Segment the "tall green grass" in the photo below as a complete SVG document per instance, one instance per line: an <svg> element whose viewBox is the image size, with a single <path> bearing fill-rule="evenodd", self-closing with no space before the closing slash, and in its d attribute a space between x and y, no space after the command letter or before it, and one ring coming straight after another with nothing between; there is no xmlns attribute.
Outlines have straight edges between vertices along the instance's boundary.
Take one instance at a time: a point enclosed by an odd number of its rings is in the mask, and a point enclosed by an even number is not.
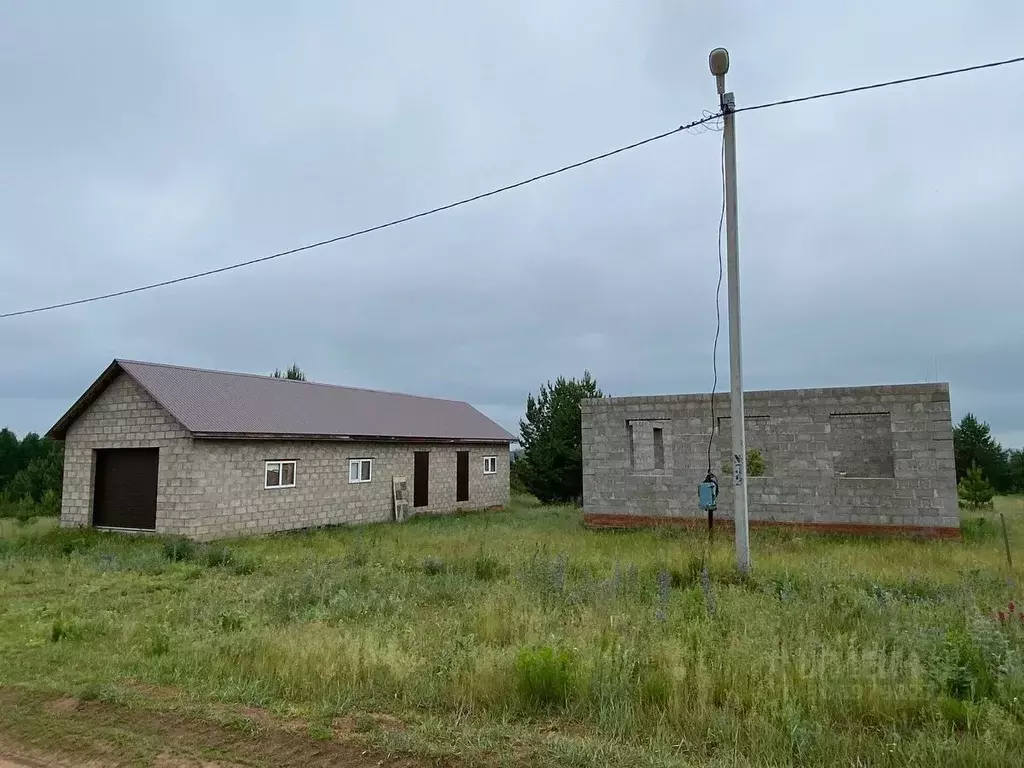
<svg viewBox="0 0 1024 768"><path fill-rule="evenodd" d="M194 700L238 702L320 720L346 713L386 711L412 724L402 744L415 749L518 755L522 763L563 765L674 765L682 761L716 765L1011 765L1024 748L1024 623L1007 617L1009 601L1023 603L1022 570L1008 571L997 524L976 522L966 542L831 538L775 532L753 534L754 571L750 579L736 577L731 540L718 540L710 553L710 585L699 580L703 535L661 531L593 532L580 526L578 510L517 501L508 511L275 536L202 548L174 541L55 529L51 522L0 522L0 682L72 693L140 682L177 687ZM1018 562L1024 561L1024 502L1003 498Z"/></svg>

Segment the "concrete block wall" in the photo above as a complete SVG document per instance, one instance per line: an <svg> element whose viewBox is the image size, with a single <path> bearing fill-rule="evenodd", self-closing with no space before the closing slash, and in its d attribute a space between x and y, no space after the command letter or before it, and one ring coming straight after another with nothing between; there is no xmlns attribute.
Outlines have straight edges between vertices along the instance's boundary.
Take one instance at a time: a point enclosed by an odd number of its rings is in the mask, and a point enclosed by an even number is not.
<svg viewBox="0 0 1024 768"><path fill-rule="evenodd" d="M107 448L159 448L156 532L208 539L334 524L379 521L392 519L392 476L407 477L411 514L432 514L505 505L509 502L509 452L507 444L358 443L337 441L196 440L128 375L121 374L73 424L66 435L61 525L85 527L91 524L95 476L95 450ZM430 451L429 505L412 508L414 451ZM265 489L265 460L296 460L296 487ZM469 501L456 502L456 453L469 450ZM349 483L349 459L373 459L373 475L370 483ZM485 456L496 456L496 474L484 474Z"/></svg>
<svg viewBox="0 0 1024 768"><path fill-rule="evenodd" d="M191 516L183 534L202 540L257 533L340 524L393 520L392 478L396 476L407 477L411 514L433 514L506 505L509 499L509 453L507 444L484 445L317 441L196 440L191 460ZM428 451L430 455L428 506L412 507L414 451ZM265 464L269 460L296 460L296 487L265 489ZM456 502L456 453L461 450L469 450L469 501ZM367 483L349 483L349 459L372 459L372 480ZM497 456L497 473L484 474L484 456Z"/></svg>
<svg viewBox="0 0 1024 768"><path fill-rule="evenodd" d="M759 449L766 463L765 476L748 479L749 514L753 523L778 523L860 530L884 529L952 536L959 530L948 384L925 384L802 390L748 392L745 397L747 447ZM718 518L730 518L732 507L729 395L715 395L713 416L710 395L671 396L594 399L583 403L584 513L590 524L633 524L675 520L697 522L705 517L696 506L696 487L708 470L708 443L711 439L711 469L721 480ZM662 427L666 454L664 470L649 469L644 446L653 424ZM629 432L634 445L631 457Z"/></svg>
<svg viewBox="0 0 1024 768"><path fill-rule="evenodd" d="M122 374L114 380L89 408L72 424L66 434L61 519L61 525L69 527L89 526L92 520L96 449L117 448L159 448L156 530L159 534L176 532L186 525L190 515L188 508L189 495L180 479L187 475L192 441L189 433L127 375Z"/></svg>

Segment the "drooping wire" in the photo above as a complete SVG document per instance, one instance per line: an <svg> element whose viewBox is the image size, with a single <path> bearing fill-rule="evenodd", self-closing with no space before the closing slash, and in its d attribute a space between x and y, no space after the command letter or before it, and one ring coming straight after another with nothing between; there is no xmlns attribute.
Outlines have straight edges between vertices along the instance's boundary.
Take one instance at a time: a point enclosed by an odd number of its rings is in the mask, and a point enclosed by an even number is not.
<svg viewBox="0 0 1024 768"><path fill-rule="evenodd" d="M400 225L459 207L552 177L649 144L718 119L720 114L706 112L704 116L687 124L606 152L504 186L410 215L309 244L240 262L179 277L136 287L38 307L2 313L0 319L49 311L124 296L210 276L250 266L347 240Z"/></svg>
<svg viewBox="0 0 1024 768"><path fill-rule="evenodd" d="M726 208L725 148L724 134L721 149L722 202L718 230L718 260L719 272L716 290L716 327L713 346L713 383L710 398L710 411L711 429L708 440L707 455L707 472L709 476L713 474L712 461L712 446L716 428L715 399L718 380L717 361L717 350L721 328L721 310L720 297L724 271L723 262L722 237Z"/></svg>

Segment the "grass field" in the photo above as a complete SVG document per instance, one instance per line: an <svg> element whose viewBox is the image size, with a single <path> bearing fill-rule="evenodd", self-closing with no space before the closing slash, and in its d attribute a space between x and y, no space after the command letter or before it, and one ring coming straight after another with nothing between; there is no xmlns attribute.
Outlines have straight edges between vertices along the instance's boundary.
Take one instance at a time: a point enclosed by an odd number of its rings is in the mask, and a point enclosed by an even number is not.
<svg viewBox="0 0 1024 768"><path fill-rule="evenodd" d="M735 575L731 540L718 541L712 551L709 584L700 578L704 536L670 531L591 532L580 527L578 510L516 500L508 511L277 536L210 547L55 528L52 520L0 522L0 730L9 745L101 755L114 762L147 764L195 747L168 722L208 723L237 734L285 733L293 756L302 744L362 744L372 757L404 754L405 764L576 766L748 765L1001 766L1020 764L1024 750L1024 619L1005 615L1024 574L1024 499L997 499L1009 522L1016 572L1008 571L997 515L965 520L965 542L831 538L775 532L753 533L754 575L743 581ZM246 737L206 748L229 764L283 764L280 752L241 749Z"/></svg>

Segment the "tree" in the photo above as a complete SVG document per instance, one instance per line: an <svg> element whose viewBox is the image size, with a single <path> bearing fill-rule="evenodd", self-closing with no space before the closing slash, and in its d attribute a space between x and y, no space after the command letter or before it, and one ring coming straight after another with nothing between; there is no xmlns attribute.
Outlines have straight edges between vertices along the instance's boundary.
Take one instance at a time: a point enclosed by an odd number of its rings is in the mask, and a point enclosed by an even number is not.
<svg viewBox="0 0 1024 768"><path fill-rule="evenodd" d="M20 442L16 435L9 429L5 428L0 431L0 492L10 480L22 467L20 456Z"/></svg>
<svg viewBox="0 0 1024 768"><path fill-rule="evenodd" d="M27 465L15 474L0 493L12 502L27 499L39 504L48 492L55 492L59 496L62 488L64 443L44 438L40 440L36 456L29 461Z"/></svg>
<svg viewBox="0 0 1024 768"><path fill-rule="evenodd" d="M970 509L975 510L991 506L996 491L985 479L980 468L975 466L968 470L965 476L958 484L958 496L962 505Z"/></svg>
<svg viewBox="0 0 1024 768"><path fill-rule="evenodd" d="M63 443L31 433L20 440L7 428L0 431L0 516L34 516L40 514L58 514L60 509L60 498L63 475Z"/></svg>
<svg viewBox="0 0 1024 768"><path fill-rule="evenodd" d="M604 396L591 374L587 370L580 380L559 377L555 382L541 385L536 399L531 392L527 398L525 419L520 421L522 456L517 462L517 471L526 488L543 502L579 500L582 496L582 431L580 406L583 399Z"/></svg>
<svg viewBox="0 0 1024 768"><path fill-rule="evenodd" d="M953 436L956 474L958 481L966 477L971 468L977 467L982 474L997 492L1009 492L1009 476L1007 470L1007 457L1001 446L993 439L989 425L983 422L979 422L973 414L967 413L953 430Z"/></svg>
<svg viewBox="0 0 1024 768"><path fill-rule="evenodd" d="M1024 493L1024 449L1009 451L1007 457L1007 465L1008 481L1011 491L1017 493Z"/></svg>
<svg viewBox="0 0 1024 768"><path fill-rule="evenodd" d="M306 381L306 374L299 368L297 364L293 363L282 375L281 369L276 369L272 375L275 378L281 379L282 378L292 380Z"/></svg>

